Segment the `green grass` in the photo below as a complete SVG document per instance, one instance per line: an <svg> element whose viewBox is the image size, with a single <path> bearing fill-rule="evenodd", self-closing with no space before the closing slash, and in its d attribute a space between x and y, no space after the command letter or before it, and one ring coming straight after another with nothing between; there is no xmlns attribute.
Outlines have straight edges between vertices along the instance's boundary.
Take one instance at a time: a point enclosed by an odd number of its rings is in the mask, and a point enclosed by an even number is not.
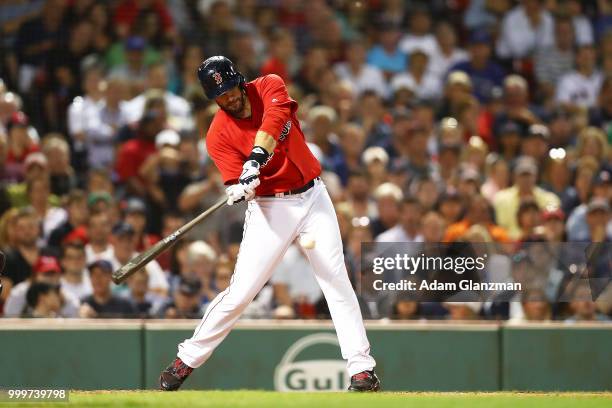
<svg viewBox="0 0 612 408"><path fill-rule="evenodd" d="M522 408L528 407L539 408L581 408L608 407L612 406L612 393L432 393L412 393L384 392L376 394L330 393L284 393L260 391L181 391L174 393L164 393L156 391L71 391L69 403L32 404L0 403L0 407L32 406L67 407L176 407L184 408L201 407L255 408L259 407L324 408L328 407L373 408L392 408L396 407L425 408Z"/></svg>

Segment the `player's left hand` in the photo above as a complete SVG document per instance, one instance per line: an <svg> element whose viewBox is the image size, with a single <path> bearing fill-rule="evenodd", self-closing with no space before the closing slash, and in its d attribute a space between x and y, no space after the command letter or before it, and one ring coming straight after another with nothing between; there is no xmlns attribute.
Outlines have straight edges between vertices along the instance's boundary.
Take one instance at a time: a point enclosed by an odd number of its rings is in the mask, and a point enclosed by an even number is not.
<svg viewBox="0 0 612 408"><path fill-rule="evenodd" d="M247 186L254 190L260 183L259 177L260 171L260 165L257 161L253 160L249 160L244 163L242 172L239 178L239 183L245 186Z"/></svg>

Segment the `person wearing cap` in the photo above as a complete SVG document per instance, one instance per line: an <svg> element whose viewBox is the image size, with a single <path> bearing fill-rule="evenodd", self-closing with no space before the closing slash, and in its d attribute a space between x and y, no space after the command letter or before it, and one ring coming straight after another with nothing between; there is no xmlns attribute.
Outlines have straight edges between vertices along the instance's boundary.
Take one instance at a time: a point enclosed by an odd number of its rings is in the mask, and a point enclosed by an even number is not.
<svg viewBox="0 0 612 408"><path fill-rule="evenodd" d="M489 33L483 30L472 31L469 37L468 47L469 57L468 61L457 63L450 68L449 72L458 71L463 71L469 76L473 85L474 95L478 98L480 102L485 102L491 98L495 87L502 87L503 82L505 75L503 68L492 60L492 51L491 47L492 39Z"/></svg>
<svg viewBox="0 0 612 408"><path fill-rule="evenodd" d="M521 144L521 155L529 156L535 159L539 165L543 165L549 153L550 132L547 126L540 124L534 124L529 127L527 133Z"/></svg>
<svg viewBox="0 0 612 408"><path fill-rule="evenodd" d="M547 241L553 243L557 243L566 242L565 229L565 215L563 211L560 207L549 206L545 208L542 213L542 223Z"/></svg>
<svg viewBox="0 0 612 408"><path fill-rule="evenodd" d="M529 100L529 86L525 78L516 74L506 76L503 82L503 95L501 111L495 116L494 129L498 129L500 125L512 120L521 127L521 133L526 134L530 126L541 122L539 117L541 113L536 105L530 105Z"/></svg>
<svg viewBox="0 0 612 408"><path fill-rule="evenodd" d="M566 230L569 241L589 241L593 235L588 220L588 215L590 202L597 199L597 202L609 201L612 194L612 173L608 170L594 171L595 165L594 160L580 160L577 171L576 180L586 178L586 184L590 183L591 195L586 197L580 205L575 206L569 214L566 225ZM606 235L612 238L612 222L608 222L606 229ZM575 197L578 199L583 197ZM592 176L592 179L587 178Z"/></svg>
<svg viewBox="0 0 612 408"><path fill-rule="evenodd" d="M387 182L378 186L374 192L374 197L376 200L377 210L378 216L371 222L370 226L373 236L377 236L387 230L395 226L399 221L401 203L404 196L402 190L397 185Z"/></svg>
<svg viewBox="0 0 612 408"><path fill-rule="evenodd" d="M111 289L113 266L109 261L103 260L98 260L88 265L89 274L92 286L92 295L82 298L82 304L79 310L79 317L86 318L128 318L136 316L136 311L130 302L114 294Z"/></svg>
<svg viewBox="0 0 612 408"><path fill-rule="evenodd" d="M200 305L200 293L201 285L199 280L191 278L183 278L174 292L171 300L161 307L158 313L158 317L168 319L185 318L200 319L203 315L203 311Z"/></svg>
<svg viewBox="0 0 612 408"><path fill-rule="evenodd" d="M139 254L136 250L136 232L133 226L125 221L117 223L113 226L110 241L112 249L112 255L110 261L115 271ZM163 271L156 260L151 260L144 268L148 275L149 279L149 287L151 291L165 297L168 293L169 284Z"/></svg>
<svg viewBox="0 0 612 408"><path fill-rule="evenodd" d="M457 120L453 118L459 106L468 97L472 96L473 86L471 79L465 71L455 70L449 72L446 77L441 79L442 83L444 83L444 95L437 113L437 118L440 118L444 122L450 119Z"/></svg>
<svg viewBox="0 0 612 408"><path fill-rule="evenodd" d="M611 213L609 199L598 197L593 197L587 206L587 211L586 220L589 227L589 242L599 242L608 241L611 239L608 235L609 224L611 220Z"/></svg>
<svg viewBox="0 0 612 408"><path fill-rule="evenodd" d="M502 227L508 231L512 239L519 239L521 232L517 220L517 215L520 204L520 202L526 198L532 198L537 204L539 208L544 208L548 206L560 206L560 200L556 195L543 189L536 184L538 175L538 168L533 158L524 156L518 158L514 167L514 182L512 186L498 192L495 196L493 202L498 223Z"/></svg>
<svg viewBox="0 0 612 408"><path fill-rule="evenodd" d="M123 209L124 217L124 221L134 229L136 246L135 250L140 252L150 247L160 240L158 235L146 233L147 223L147 208L145 202L139 198L133 197L127 200Z"/></svg>
<svg viewBox="0 0 612 408"><path fill-rule="evenodd" d="M383 183L388 179L388 172L387 168L389 161L389 156L383 147L376 146L366 148L361 155L361 161L366 168L366 171L373 187L377 187Z"/></svg>
<svg viewBox="0 0 612 408"><path fill-rule="evenodd" d="M349 172L343 153L338 140L338 136L333 132L337 119L337 115L332 107L321 105L310 109L308 116L308 123L312 140L323 152L323 157L321 163L322 168L332 171L338 175L345 186L348 180Z"/></svg>
<svg viewBox="0 0 612 408"><path fill-rule="evenodd" d="M413 89L418 99L429 101L437 101L440 97L442 93L442 84L437 77L428 71L429 58L429 54L421 48L416 48L411 52L407 71L395 75L392 79L390 85L393 90L397 90L402 86L406 86Z"/></svg>
<svg viewBox="0 0 612 408"><path fill-rule="evenodd" d="M65 317L77 317L80 303L78 298L62 287L60 281L62 270L56 258L42 255L38 257L33 268L33 275L28 279L14 286L11 291L4 306L4 317L19 317L24 315L27 311L28 302L27 299L29 289L34 285L39 284L53 285L58 288L59 301L58 316Z"/></svg>
<svg viewBox="0 0 612 408"><path fill-rule="evenodd" d="M25 173L24 182L16 183L12 183L7 187L7 191L11 203L13 207L20 207L27 206L29 202L27 190L28 189L27 185L29 180L50 177L48 160L44 154L40 152L35 152L28 155L24 163L24 169ZM51 205L60 205L60 199L52 193L49 198Z"/></svg>
<svg viewBox="0 0 612 408"><path fill-rule="evenodd" d="M125 39L123 43L112 48L109 52L107 58L108 64L111 68L109 76L123 79L130 85L132 94L137 94L141 92L145 89L145 83L148 65L159 58L159 55L155 53L147 45L146 41L143 37L135 36L130 36Z"/></svg>
<svg viewBox="0 0 612 408"><path fill-rule="evenodd" d="M506 161L510 162L517 158L520 154L522 135L522 128L516 121L508 121L501 124L497 133L497 141L499 152Z"/></svg>

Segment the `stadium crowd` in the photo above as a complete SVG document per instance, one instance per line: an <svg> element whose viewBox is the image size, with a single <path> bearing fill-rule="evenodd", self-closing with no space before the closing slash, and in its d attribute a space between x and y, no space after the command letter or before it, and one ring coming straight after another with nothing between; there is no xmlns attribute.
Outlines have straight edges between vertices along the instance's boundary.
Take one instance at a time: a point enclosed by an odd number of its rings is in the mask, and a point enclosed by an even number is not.
<svg viewBox="0 0 612 408"><path fill-rule="evenodd" d="M218 107L204 97L196 76L197 66L209 55L227 55L249 80L270 73L282 77L300 106L298 116L312 150L323 166L323 178L335 203L349 271L366 319L485 319L523 321L606 321L612 316L612 285L600 287L596 303L592 285L573 284L570 297L562 298L567 282L586 268L561 262L566 242L604 245L612 239L611 199L612 81L612 0L467 0L445 1L356 0L6 0L0 6L0 245L7 258L0 301L0 316L201 318L209 302L229 285L242 234L244 205L223 209L122 285L112 284L111 272L218 200L225 192L217 170L205 152L206 130ZM361 242L485 242L512 276L527 287L513 302L418 302L399 295L371 291L360 269ZM249 318L328 318L327 307L300 244L291 246L269 282L244 313ZM610 259L595 272L610 280Z"/></svg>

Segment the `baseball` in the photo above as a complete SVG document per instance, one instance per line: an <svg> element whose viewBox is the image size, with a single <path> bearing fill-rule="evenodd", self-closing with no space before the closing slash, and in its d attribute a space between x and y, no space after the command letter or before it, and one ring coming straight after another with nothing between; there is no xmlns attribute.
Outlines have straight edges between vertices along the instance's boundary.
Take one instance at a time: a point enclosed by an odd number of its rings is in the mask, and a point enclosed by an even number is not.
<svg viewBox="0 0 612 408"><path fill-rule="evenodd" d="M302 248L307 249L311 249L315 247L316 242L313 235L309 234L305 234L301 236L300 237L299 242Z"/></svg>

